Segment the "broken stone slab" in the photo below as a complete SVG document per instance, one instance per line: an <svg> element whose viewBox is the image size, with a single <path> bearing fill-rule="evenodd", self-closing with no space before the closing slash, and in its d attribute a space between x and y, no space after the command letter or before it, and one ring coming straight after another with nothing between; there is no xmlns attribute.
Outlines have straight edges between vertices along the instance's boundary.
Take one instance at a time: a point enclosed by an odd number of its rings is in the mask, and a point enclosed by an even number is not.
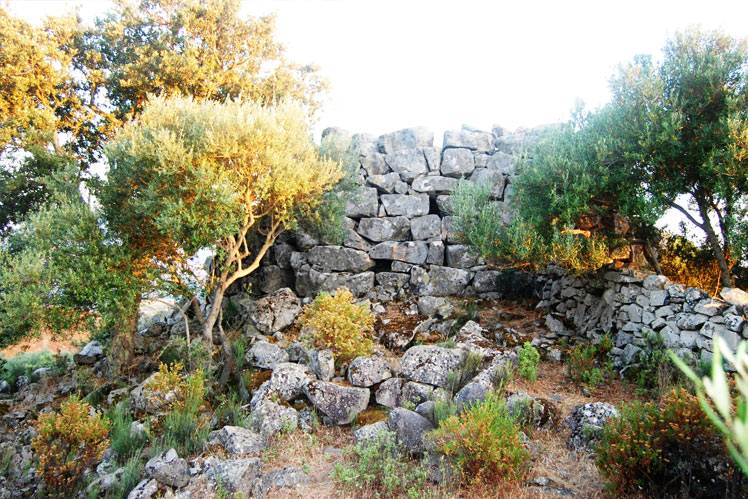
<svg viewBox="0 0 748 499"><path fill-rule="evenodd" d="M372 218L362 218L359 223L357 231L360 235L372 241L378 242L389 241L405 241L410 239L410 229L411 223L409 219L403 216L396 216L394 217Z"/></svg>
<svg viewBox="0 0 748 499"><path fill-rule="evenodd" d="M466 177L474 171L475 167L474 157L471 151L467 149L458 148L456 149L445 149L442 154L442 160L440 170L442 175L446 177L452 177L457 179Z"/></svg>
<svg viewBox="0 0 748 499"><path fill-rule="evenodd" d="M288 353L281 349L277 345L264 341L258 341L248 350L245 357L247 362L254 367L265 369L271 369L277 364L289 361Z"/></svg>
<svg viewBox="0 0 748 499"><path fill-rule="evenodd" d="M387 379L392 377L392 372L389 364L383 359L368 357L356 357L350 364L348 370L348 381L354 386L368 388Z"/></svg>
<svg viewBox="0 0 748 499"><path fill-rule="evenodd" d="M375 276L374 272L370 271L359 273L339 272L341 273L329 273L319 272L312 268L308 269L309 287L302 287L304 296L315 296L320 292L332 292L339 288L344 287L348 289L356 298L365 295L374 285ZM299 280L304 278L302 271L297 274L297 289L299 286Z"/></svg>
<svg viewBox="0 0 748 499"><path fill-rule="evenodd" d="M410 183L418 176L428 173L429 169L424 155L422 149L407 149L395 151L386 155L385 160L390 169L400 175L402 181Z"/></svg>
<svg viewBox="0 0 748 499"><path fill-rule="evenodd" d="M264 334L271 334L284 329L293 324L301 310L301 301L290 288L282 288L270 295L254 301L247 297L238 300L241 314L251 325Z"/></svg>
<svg viewBox="0 0 748 499"><path fill-rule="evenodd" d="M260 434L245 428L236 426L225 426L219 430L214 431L209 435L208 444L221 446L230 457L249 456L258 456L266 448L267 444L265 440Z"/></svg>
<svg viewBox="0 0 748 499"><path fill-rule="evenodd" d="M420 267L414 267L411 271L411 277L410 282L416 294L423 296L458 296L463 294L471 279L472 275L469 271L436 265L432 265L428 271Z"/></svg>
<svg viewBox="0 0 748 499"><path fill-rule="evenodd" d="M462 350L444 348L434 345L418 345L407 350L401 361L402 375L410 380L435 386L446 386L448 379L448 372L459 367L464 358Z"/></svg>
<svg viewBox="0 0 748 499"><path fill-rule="evenodd" d="M303 394L303 388L313 377L308 366L291 362L286 362L275 364L270 378L268 388L271 392L276 394L286 401L290 401L298 397Z"/></svg>
<svg viewBox="0 0 748 499"><path fill-rule="evenodd" d="M206 475L210 477L225 490L230 493L237 493L250 490L255 479L260 476L263 465L261 458L250 458L235 460L219 461L211 456L207 465L203 465L206 470Z"/></svg>
<svg viewBox="0 0 748 499"><path fill-rule="evenodd" d="M477 168L470 177L470 181L477 185L488 185L491 187L490 198L496 200L502 199L506 180L504 175L500 172L496 170L485 168Z"/></svg>
<svg viewBox="0 0 748 499"><path fill-rule="evenodd" d="M335 376L335 365L333 352L329 349L313 349L309 351L310 367L319 380L329 381Z"/></svg>
<svg viewBox="0 0 748 499"><path fill-rule="evenodd" d="M748 293L738 288L723 288L720 293L720 297L728 303L732 305L743 307L748 307Z"/></svg>
<svg viewBox="0 0 748 499"><path fill-rule="evenodd" d="M308 260L311 265L314 265L324 272L334 271L349 272L363 272L375 266L366 252L340 246L317 246L308 251Z"/></svg>
<svg viewBox="0 0 748 499"><path fill-rule="evenodd" d="M386 241L376 245L369 251L369 255L372 259L381 260L397 260L418 265L424 263L428 254L428 247L425 242L417 241L398 242L392 241Z"/></svg>
<svg viewBox="0 0 748 499"><path fill-rule="evenodd" d="M441 236L441 219L438 215L433 214L420 217L415 217L410 222L410 230L413 240L424 240L438 238Z"/></svg>
<svg viewBox="0 0 748 499"><path fill-rule="evenodd" d="M380 153L377 151L370 151L360 157L360 162L361 166L369 176L386 174L389 172L389 168L384 159L384 154Z"/></svg>
<svg viewBox="0 0 748 499"><path fill-rule="evenodd" d="M395 291L396 292L404 287L408 283L410 278L409 274L393 272L381 272L376 274L376 278L377 284L391 291Z"/></svg>
<svg viewBox="0 0 748 499"><path fill-rule="evenodd" d="M367 388L350 387L323 381L312 381L305 386L305 394L316 409L325 415L336 425L343 425L351 423L359 413L363 412L368 405L370 393Z"/></svg>
<svg viewBox="0 0 748 499"><path fill-rule="evenodd" d="M399 174L395 172L392 172L384 175L369 175L367 178L367 183L371 186L377 188L381 193L388 194L394 194L397 183L401 180Z"/></svg>
<svg viewBox="0 0 748 499"><path fill-rule="evenodd" d="M367 217L377 217L379 209L379 203L377 189L372 187L361 187L354 193L346 198L344 208L346 216L354 218Z"/></svg>
<svg viewBox="0 0 748 499"><path fill-rule="evenodd" d="M432 196L443 195L450 193L457 187L458 179L444 176L430 176L420 176L413 181L412 185L414 192L426 193Z"/></svg>
<svg viewBox="0 0 748 499"><path fill-rule="evenodd" d="M266 399L259 402L252 412L252 417L251 428L265 439L267 439L282 430L287 430L291 431L296 429L298 425L298 413L293 407L285 406L276 403L269 399Z"/></svg>
<svg viewBox="0 0 748 499"><path fill-rule="evenodd" d="M468 246L464 245L447 245L445 254L446 256L446 263L448 267L464 269L480 265L484 262L479 255L474 254Z"/></svg>
<svg viewBox="0 0 748 499"><path fill-rule="evenodd" d="M91 341L82 348L79 352L74 355L74 360L77 365L92 365L105 356L102 344L98 341Z"/></svg>
<svg viewBox="0 0 748 499"><path fill-rule="evenodd" d="M397 442L405 448L410 454L422 454L431 449L432 445L429 443L428 439L424 438L426 433L434 429L433 424L427 419L415 412L404 408L395 408L390 413L387 420L387 425L389 429L395 433Z"/></svg>
<svg viewBox="0 0 748 499"><path fill-rule="evenodd" d="M460 129L462 130L447 131L444 133L443 144L443 149L452 148L464 148L480 152L488 152L493 149L494 139L493 135L488 132L483 132Z"/></svg>
<svg viewBox="0 0 748 499"><path fill-rule="evenodd" d="M506 176L515 174L515 166L516 158L512 155L498 150L497 152L489 156L486 164L486 168L496 171Z"/></svg>
<svg viewBox="0 0 748 499"><path fill-rule="evenodd" d="M387 154L393 153L397 151L408 150L423 147L433 147L434 133L426 127L411 127L382 135L377 139L377 143L381 151Z"/></svg>
<svg viewBox="0 0 748 499"><path fill-rule="evenodd" d="M163 484L173 487L184 487L190 482L190 474L189 467L184 459L179 457L175 449L172 448L155 456L148 461L145 466L146 477L154 479Z"/></svg>
<svg viewBox="0 0 748 499"><path fill-rule="evenodd" d="M410 218L429 214L430 204L428 194L384 194L379 197L388 216L404 216ZM377 217L377 212L367 216Z"/></svg>
<svg viewBox="0 0 748 499"><path fill-rule="evenodd" d="M428 243L428 255L427 253L426 263L439 266L443 266L444 264L445 244L441 241L432 241Z"/></svg>
<svg viewBox="0 0 748 499"><path fill-rule="evenodd" d="M377 404L390 408L396 407L400 405L400 401L404 380L401 378L391 378L383 382L382 382L376 392L375 397Z"/></svg>

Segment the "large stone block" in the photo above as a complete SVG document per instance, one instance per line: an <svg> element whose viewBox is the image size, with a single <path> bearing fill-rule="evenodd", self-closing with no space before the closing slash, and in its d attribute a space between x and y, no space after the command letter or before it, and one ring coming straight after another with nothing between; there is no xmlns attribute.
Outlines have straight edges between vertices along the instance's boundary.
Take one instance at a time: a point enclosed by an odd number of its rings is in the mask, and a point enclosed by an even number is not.
<svg viewBox="0 0 748 499"><path fill-rule="evenodd" d="M491 170L499 172L504 175L513 175L515 172L515 157L504 152L499 151L488 157L486 167Z"/></svg>
<svg viewBox="0 0 748 499"><path fill-rule="evenodd" d="M345 212L346 216L355 218L364 217L377 217L379 207L377 189L372 187L363 187L353 194L345 202Z"/></svg>
<svg viewBox="0 0 748 499"><path fill-rule="evenodd" d="M434 135L433 132L425 127L413 127L386 134L379 137L378 142L381 151L388 154L403 150L412 149L419 147L432 147Z"/></svg>
<svg viewBox="0 0 748 499"><path fill-rule="evenodd" d="M410 224L410 231L414 240L424 240L438 238L441 236L441 218L437 215L427 215L425 216L413 218Z"/></svg>
<svg viewBox="0 0 748 499"><path fill-rule="evenodd" d="M468 246L464 245L448 245L446 248L446 263L448 267L459 268L463 269L482 264L482 259L477 255L471 252Z"/></svg>
<svg viewBox="0 0 748 499"><path fill-rule="evenodd" d="M391 194L395 192L395 188L400 179L400 174L393 172L383 175L370 175L367 179L368 184L376 188L382 193Z"/></svg>
<svg viewBox="0 0 748 499"><path fill-rule="evenodd" d="M443 176L457 178L466 177L474 171L475 165L473 155L469 149L444 149L442 156L442 160L440 169Z"/></svg>
<svg viewBox="0 0 748 499"><path fill-rule="evenodd" d="M443 148L464 148L481 152L487 152L493 149L494 136L490 133L461 129L463 130L447 131L444 134Z"/></svg>
<svg viewBox="0 0 748 499"><path fill-rule="evenodd" d="M378 152L372 152L362 156L360 161L362 168L364 168L369 176L374 175L383 175L390 171L385 159L384 155Z"/></svg>
<svg viewBox="0 0 748 499"><path fill-rule="evenodd" d="M325 272L334 271L363 272L374 266L374 264L367 253L359 250L338 246L317 246L308 251L308 260L310 264L315 266Z"/></svg>
<svg viewBox="0 0 748 499"><path fill-rule="evenodd" d="M441 176L420 176L413 181L413 190L417 192L427 193L433 196L436 195L450 193L456 188L458 182L457 178L453 178Z"/></svg>
<svg viewBox="0 0 748 499"><path fill-rule="evenodd" d="M432 265L428 271L419 267L414 267L411 271L411 285L417 294L423 296L455 296L463 294L466 287L469 283L471 278L471 273L461 269Z"/></svg>
<svg viewBox="0 0 748 499"><path fill-rule="evenodd" d="M395 217L371 218L363 218L360 220L357 232L368 239L376 242L389 241L404 241L410 239L410 222L408 218L401 216Z"/></svg>
<svg viewBox="0 0 748 499"><path fill-rule="evenodd" d="M428 252L428 248L425 242L416 241L402 242L387 241L374 246L369 252L369 256L374 259L392 260L396 260L419 265L425 262Z"/></svg>
<svg viewBox="0 0 748 499"><path fill-rule="evenodd" d="M407 149L405 150L399 150L385 156L385 160L392 171L398 173L403 181L411 182L419 175L425 174L429 171L422 149Z"/></svg>
<svg viewBox="0 0 748 499"><path fill-rule="evenodd" d="M428 214L430 205L428 194L403 195L399 194L383 194L380 199L388 216L404 216L411 218ZM377 216L375 214L370 216Z"/></svg>
<svg viewBox="0 0 748 499"><path fill-rule="evenodd" d="M490 197L493 199L502 199L505 185L505 176L500 172L496 170L492 170L485 168L481 168L474 171L470 178L470 181L478 185L485 185L487 184L491 186L491 192Z"/></svg>

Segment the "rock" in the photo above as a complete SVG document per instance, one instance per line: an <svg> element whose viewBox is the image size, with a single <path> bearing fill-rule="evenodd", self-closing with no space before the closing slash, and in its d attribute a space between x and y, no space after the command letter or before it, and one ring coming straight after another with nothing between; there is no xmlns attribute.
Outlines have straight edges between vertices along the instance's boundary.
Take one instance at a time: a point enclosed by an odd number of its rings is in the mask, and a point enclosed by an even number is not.
<svg viewBox="0 0 748 499"><path fill-rule="evenodd" d="M129 397L129 387L125 387L118 389L112 390L107 396L107 405L111 407L117 405L121 401Z"/></svg>
<svg viewBox="0 0 748 499"><path fill-rule="evenodd" d="M298 342L293 342L286 347L286 351L289 356L289 361L293 363L297 363L299 362L307 364L309 363L309 354L310 350L305 344Z"/></svg>
<svg viewBox="0 0 748 499"><path fill-rule="evenodd" d="M666 276L660 275L649 275L644 281L642 285L644 289L649 290L664 290L666 286L672 284L670 280Z"/></svg>
<svg viewBox="0 0 748 499"><path fill-rule="evenodd" d="M213 431L209 436L209 444L216 445L220 445L225 451L229 457L252 456L258 456L267 446L265 441L261 435L248 429L236 426L225 426L219 430Z"/></svg>
<svg viewBox="0 0 748 499"><path fill-rule="evenodd" d="M253 497L260 498L264 498L269 491L274 488L294 488L300 485L304 485L310 482L308 475L298 468L289 466L268 473L259 478L255 479L252 489Z"/></svg>
<svg viewBox="0 0 748 499"><path fill-rule="evenodd" d="M173 487L184 487L189 483L190 479L189 467L186 461L178 456L176 451L172 448L150 459L145 466L145 472L147 477L152 478L165 485Z"/></svg>
<svg viewBox="0 0 748 499"><path fill-rule="evenodd" d="M145 424L138 421L133 421L130 426L129 433L129 437L134 440L147 438L148 428Z"/></svg>
<svg viewBox="0 0 748 499"><path fill-rule="evenodd" d="M91 341L82 348L79 352L74 355L74 360L77 365L93 365L100 359L104 357L104 352L102 344L98 341Z"/></svg>
<svg viewBox="0 0 748 499"><path fill-rule="evenodd" d="M586 448L592 450L601 437L602 433L602 429L612 417L617 417L619 414L618 410L612 405L604 402L592 402L574 408L570 416L564 421L564 426L571 428L571 434L568 443L568 447L572 449Z"/></svg>
<svg viewBox="0 0 748 499"><path fill-rule="evenodd" d="M206 473L211 478L225 490L230 493L242 493L250 490L255 479L260 475L263 464L261 458L245 458L247 459L214 462L209 467Z"/></svg>
<svg viewBox="0 0 748 499"><path fill-rule="evenodd" d="M265 369L272 369L276 364L288 362L289 358L288 353L281 349L277 345L264 341L258 341L248 350L245 357L247 362L254 367Z"/></svg>
<svg viewBox="0 0 748 499"><path fill-rule="evenodd" d="M305 365L289 362L274 364L272 374L270 378L268 388L271 392L276 394L286 401L290 401L302 395L304 387L312 378L309 367Z"/></svg>
<svg viewBox="0 0 748 499"><path fill-rule="evenodd" d="M377 142L381 150L388 154L398 151L410 149L414 149L418 147L431 147L433 144L433 132L425 127L412 127L380 136Z"/></svg>
<svg viewBox="0 0 748 499"><path fill-rule="evenodd" d="M472 152L467 149L457 148L459 149L444 149L442 156L442 160L440 170L442 175L446 177L461 178L466 177L472 173L475 168L475 164Z"/></svg>
<svg viewBox="0 0 748 499"><path fill-rule="evenodd" d="M393 432L390 432L386 421L379 421L374 423L360 427L353 432L354 440L354 444L359 444L373 442L382 438L386 439L390 438L394 439L395 436Z"/></svg>
<svg viewBox="0 0 748 499"><path fill-rule="evenodd" d="M444 255L445 247L443 241L432 241L428 243L428 252L426 260L426 263L439 266L444 266Z"/></svg>
<svg viewBox="0 0 748 499"><path fill-rule="evenodd" d="M425 215L425 216L413 218L410 224L410 230L413 240L426 240L440 237L441 233L441 218L437 215Z"/></svg>
<svg viewBox="0 0 748 499"><path fill-rule="evenodd" d="M700 328L708 319L706 315L690 313L680 313L676 315L675 321L676 325L679 329L692 330L696 330Z"/></svg>
<svg viewBox="0 0 748 499"><path fill-rule="evenodd" d="M316 376L323 381L329 381L334 377L335 371L335 366L333 352L328 349L315 349L310 351L309 357L310 361L310 367Z"/></svg>
<svg viewBox="0 0 748 499"><path fill-rule="evenodd" d="M425 242L417 241L400 242L386 241L375 245L369 252L369 256L374 259L389 260L397 260L418 265L424 263L428 254L428 247Z"/></svg>
<svg viewBox="0 0 748 499"><path fill-rule="evenodd" d="M270 334L285 329L293 323L301 311L301 303L299 299L291 289L287 288L282 288L270 295L257 300L242 299L238 301L242 310L242 314L251 325L264 334Z"/></svg>
<svg viewBox="0 0 748 499"><path fill-rule="evenodd" d="M340 246L317 246L308 251L308 260L311 265L314 265L324 272L335 271L341 271L362 272L367 270L374 265L366 252Z"/></svg>
<svg viewBox="0 0 748 499"><path fill-rule="evenodd" d="M489 293L497 291L497 283L501 272L497 271L490 270L486 271L477 271L471 283L472 288L475 293Z"/></svg>
<svg viewBox="0 0 748 499"><path fill-rule="evenodd" d="M435 386L446 386L447 382L447 375L449 371L458 368L463 359L462 352L459 350L448 349L433 345L419 345L410 348L403 357L401 363L402 374L407 378L414 381Z"/></svg>
<svg viewBox="0 0 748 499"><path fill-rule="evenodd" d="M455 405L461 412L470 406L478 404L484 400L493 387L489 384L477 382L469 382L455 395L454 402Z"/></svg>
<svg viewBox="0 0 748 499"><path fill-rule="evenodd" d="M347 197L345 203L345 212L346 216L354 218L365 217L376 217L378 213L379 205L377 189L373 188L362 187L352 195Z"/></svg>
<svg viewBox="0 0 748 499"><path fill-rule="evenodd" d="M516 422L522 426L529 425L536 427L550 427L555 423L554 418L555 411L549 401L533 397L521 390L506 397L506 404L507 410L513 417Z"/></svg>
<svg viewBox="0 0 748 499"><path fill-rule="evenodd" d="M446 248L446 263L448 267L464 269L479 265L482 263L482 259L471 251L469 247L465 245L448 245Z"/></svg>
<svg viewBox="0 0 748 499"><path fill-rule="evenodd" d="M410 239L410 222L408 218L401 216L395 217L373 218L363 218L360 220L357 232L361 235L372 241L378 242L387 241L405 241Z"/></svg>
<svg viewBox="0 0 748 499"><path fill-rule="evenodd" d="M727 327L708 322L703 325L699 333L704 337L708 338L721 337L726 343L732 352L736 351L741 339L740 335L728 329Z"/></svg>
<svg viewBox="0 0 748 499"><path fill-rule="evenodd" d="M463 130L447 131L444 134L443 148L464 148L480 152L488 152L493 149L494 139L493 135L487 132L483 132L461 129Z"/></svg>
<svg viewBox="0 0 748 499"><path fill-rule="evenodd" d="M360 158L362 168L364 168L368 175L381 175L389 173L389 168L384 159L384 154L377 152L372 152L365 155Z"/></svg>
<svg viewBox="0 0 748 499"><path fill-rule="evenodd" d="M370 271L359 273L335 272L337 273L321 273L311 268L309 270L309 279L311 284L311 288L305 296L315 296L320 292L333 292L339 288L344 287L348 289L354 296L359 297L365 295L374 285L375 276L374 272ZM300 275L297 273L297 288L299 285L299 281Z"/></svg>
<svg viewBox="0 0 748 499"><path fill-rule="evenodd" d="M389 365L385 360L376 358L366 357L357 357L351 363L348 370L348 380L353 386L364 387L368 388L393 376Z"/></svg>
<svg viewBox="0 0 748 499"><path fill-rule="evenodd" d="M382 194L380 199L388 216L404 216L410 218L417 216L427 215L430 209L429 196L426 194L414 194L410 195L398 194ZM375 213L369 216L377 216L377 213Z"/></svg>
<svg viewBox="0 0 748 499"><path fill-rule="evenodd" d="M434 429L434 427L431 422L416 412L402 408L395 408L390 413L387 420L387 425L389 429L395 433L397 441L411 454L422 454L431 448L428 442L424 437L425 433Z"/></svg>
<svg viewBox="0 0 748 499"><path fill-rule="evenodd" d="M400 179L400 174L393 172L383 175L369 175L367 178L367 183L372 186L378 189L379 192L386 194L391 194L395 192L395 188Z"/></svg>
<svg viewBox="0 0 748 499"><path fill-rule="evenodd" d="M294 408L286 406L282 406L270 400L262 400L252 412L252 419L251 428L256 432L266 439L282 430L294 431L298 425L298 413Z"/></svg>
<svg viewBox="0 0 748 499"><path fill-rule="evenodd" d="M493 169L483 168L477 168L470 177L470 181L478 185L487 185L491 186L490 198L496 200L502 199L506 180L504 174L501 172Z"/></svg>
<svg viewBox="0 0 748 499"><path fill-rule="evenodd" d="M720 293L720 297L728 303L732 305L743 307L748 307L748 293L738 288L723 288Z"/></svg>
<svg viewBox="0 0 748 499"><path fill-rule="evenodd" d="M515 172L515 156L499 151L489 156L487 161L486 168L497 171L506 176L513 175Z"/></svg>
<svg viewBox="0 0 748 499"><path fill-rule="evenodd" d="M411 283L417 295L426 296L457 296L462 294L470 281L471 275L468 271L454 268L431 265L429 272L419 267L414 267L411 271Z"/></svg>
<svg viewBox="0 0 748 499"><path fill-rule="evenodd" d="M143 499L160 498L164 499L175 496L169 489L164 493L158 482L154 479L145 479L138 483L135 488L132 489L126 499Z"/></svg>
<svg viewBox="0 0 748 499"><path fill-rule="evenodd" d="M399 150L385 156L385 161L392 171L398 173L403 181L410 183L418 176L428 173L428 166L422 150L418 149L407 149L405 150Z"/></svg>
<svg viewBox="0 0 748 499"><path fill-rule="evenodd" d="M333 424L342 425L351 423L357 415L365 410L368 405L370 394L369 389L363 388L349 387L323 381L312 381L305 386L305 393L316 409L324 414L332 420Z"/></svg>
<svg viewBox="0 0 748 499"><path fill-rule="evenodd" d="M444 216L442 219L442 239L443 239L450 243L457 243L458 241L457 230L455 226L455 217L451 216Z"/></svg>
<svg viewBox="0 0 748 499"><path fill-rule="evenodd" d="M448 302L446 298L430 296L423 296L418 299L417 303L418 309L418 313L425 316L431 316L437 314L445 318L451 315L454 311L454 307Z"/></svg>
<svg viewBox="0 0 748 499"><path fill-rule="evenodd" d="M10 391L10 386L8 382L4 380L0 380L0 393L9 393Z"/></svg>
<svg viewBox="0 0 748 499"><path fill-rule="evenodd" d="M376 274L376 280L378 285L394 293L398 292L401 289L409 282L410 276L406 274L394 272L381 272Z"/></svg>
<svg viewBox="0 0 748 499"><path fill-rule="evenodd" d="M404 380L401 378L392 378L381 383L375 394L377 404L390 408L397 407L400 403L402 389Z"/></svg>
<svg viewBox="0 0 748 499"><path fill-rule="evenodd" d="M452 210L451 205L451 195L438 195L436 202L439 213L443 216L446 215L450 215Z"/></svg>
<svg viewBox="0 0 748 499"><path fill-rule="evenodd" d="M439 195L449 194L457 187L458 179L444 176L420 176L413 181L412 185L414 192L426 193L433 197Z"/></svg>
<svg viewBox="0 0 748 499"><path fill-rule="evenodd" d="M152 382L155 378L156 374L154 373L130 392L129 398L131 411L136 412L143 412L149 414L156 414L168 408L171 403L176 400L176 392L173 390L165 393L157 392L149 388Z"/></svg>

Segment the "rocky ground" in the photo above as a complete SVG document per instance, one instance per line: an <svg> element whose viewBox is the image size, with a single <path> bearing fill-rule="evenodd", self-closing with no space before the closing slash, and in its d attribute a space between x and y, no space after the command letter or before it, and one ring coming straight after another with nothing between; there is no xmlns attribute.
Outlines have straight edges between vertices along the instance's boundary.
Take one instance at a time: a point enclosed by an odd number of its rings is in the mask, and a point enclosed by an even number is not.
<svg viewBox="0 0 748 499"><path fill-rule="evenodd" d="M616 379L597 389L579 386L570 380L561 361L562 351L533 302L468 301L426 297L405 301L370 304L376 318L377 347L371 356L354 359L345 372L336 371L331 351L309 349L296 340L300 332L294 322L302 304L290 290L282 290L263 302L259 300L244 311L242 333L252 337L245 357L253 370L250 388L255 388L243 410L251 416L249 427L224 426L214 418L206 447L195 455L180 456L172 448L153 455L142 470L142 480L128 497L228 497L237 492L258 497L289 497L374 496L374 490L346 490L330 476L336 465L351 460L345 449L384 428L395 432L399 443L416 457L432 452L424 433L434 428L433 400L451 396L461 406L480 399L500 381L509 407L533 407L524 429L532 459L522 481L507 487L502 494L507 497L602 497L605 484L592 462L589 440L620 403L635 398L633 387ZM183 333L179 320L154 324L137 336L138 361L126 380L106 379L106 361L98 344L88 344L60 376L46 370L18 380L16 387L4 386L0 407L2 419L0 497L36 497L38 482L31 445L38 416L58 409L60 402L75 392L94 393L102 411L124 399L137 419L130 430L137 433L141 421L158 416L170 394L153 393L148 383L157 367L157 358L170 336ZM527 340L537 346L542 355L538 380L531 383L515 375L507 379L505 373L516 361L516 349ZM90 475L101 495L122 475L109 452ZM487 491L449 487L434 473L426 494L481 498ZM460 369L469 354L482 360L455 394L448 390L448 372Z"/></svg>

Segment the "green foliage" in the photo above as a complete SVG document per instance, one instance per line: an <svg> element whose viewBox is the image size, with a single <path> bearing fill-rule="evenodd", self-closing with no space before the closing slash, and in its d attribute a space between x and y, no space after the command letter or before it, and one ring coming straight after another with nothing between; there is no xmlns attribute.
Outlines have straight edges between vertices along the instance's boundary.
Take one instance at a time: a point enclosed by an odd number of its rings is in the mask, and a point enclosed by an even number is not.
<svg viewBox="0 0 748 499"><path fill-rule="evenodd" d="M518 373L524 378L531 382L537 379L538 364L540 359L540 355L536 348L529 342L525 342L519 351L518 360Z"/></svg>
<svg viewBox="0 0 748 499"><path fill-rule="evenodd" d="M579 344L572 348L568 349L567 370L570 377L575 381L594 387L601 385L604 381L612 376L612 363L607 356L612 347L612 341L609 335L604 335L597 344Z"/></svg>
<svg viewBox="0 0 748 499"><path fill-rule="evenodd" d="M110 446L117 456L117 462L123 464L133 458L139 458L142 450L145 446L147 442L147 436L130 436L131 425L134 421L130 413L127 402L121 402L109 410L107 417L111 425L109 437Z"/></svg>
<svg viewBox="0 0 748 499"><path fill-rule="evenodd" d="M700 407L698 399L683 389L674 389L665 396L661 404L635 402L621 408L620 416L614 418L603 428L602 439L596 450L597 454L596 465L618 493L645 491L660 496L675 494L690 497L701 494L705 497L737 497L726 492L740 483L735 483L728 457L718 433L710 427L708 419Z"/></svg>
<svg viewBox="0 0 748 499"><path fill-rule="evenodd" d="M75 487L82 480L84 471L95 465L101 457L108 444L107 436L109 423L100 413L90 414L91 407L86 402L81 402L73 395L61 404L60 412L41 415L38 421L38 432L32 443L38 459L37 471L48 487L67 496L74 495Z"/></svg>
<svg viewBox="0 0 748 499"><path fill-rule="evenodd" d="M44 351L20 354L9 359L4 359L0 368L0 378L8 382L10 386L14 386L19 376L24 376L30 377L33 371L40 368L51 368L55 372L59 373L63 371L69 357L64 354L56 355L46 349Z"/></svg>
<svg viewBox="0 0 748 499"><path fill-rule="evenodd" d="M447 382L446 389L452 396L456 395L467 383L475 377L482 362L482 358L480 355L473 352L469 352L461 363L457 369L450 370L447 374Z"/></svg>
<svg viewBox="0 0 748 499"><path fill-rule="evenodd" d="M630 366L626 371L626 376L634 382L645 391L652 390L661 395L672 388L682 384L683 376L669 357L662 336L658 333L646 329L642 331L646 340L646 344L639 353L636 359L636 364Z"/></svg>
<svg viewBox="0 0 748 499"><path fill-rule="evenodd" d="M700 405L716 428L725 436L728 449L744 474L748 476L748 347L743 340L734 354L722 338L717 338L714 345L711 376L701 379L680 359L670 352L672 360L695 384ZM735 380L736 393L732 394L723 365L723 357L737 372Z"/></svg>
<svg viewBox="0 0 748 499"><path fill-rule="evenodd" d="M396 446L394 433L383 431L374 441L360 443L349 449L347 455L349 462L336 464L332 477L346 489L351 490L373 490L377 496L388 497L406 497L417 498L422 497L427 481L428 471L425 465L413 462Z"/></svg>
<svg viewBox="0 0 748 499"><path fill-rule="evenodd" d="M124 471L120 478L108 492L106 497L113 499L123 499L127 498L131 490L135 488L141 479L141 473L144 467L142 458L134 456L127 459L123 465Z"/></svg>
<svg viewBox="0 0 748 499"><path fill-rule="evenodd" d="M217 400L218 404L214 413L214 417L217 418L220 427L228 425L250 428L251 420L250 414L242 408L242 400L234 393L220 395Z"/></svg>
<svg viewBox="0 0 748 499"><path fill-rule="evenodd" d="M458 416L453 416L441 422L440 427L432 432L431 437L438 451L454 459L459 467L464 479L470 483L495 483L499 481L516 479L521 475L523 466L529 456L520 439L519 432L506 408L504 400L494 392L490 392L484 401L470 407Z"/></svg>
<svg viewBox="0 0 748 499"><path fill-rule="evenodd" d="M347 288L338 288L334 294L320 293L311 304L305 306L299 318L299 325L309 333L314 347L332 350L335 356L336 363L345 363L359 356L364 356L369 354L374 346L370 331L374 322L374 317L365 304L356 304L353 296Z"/></svg>

